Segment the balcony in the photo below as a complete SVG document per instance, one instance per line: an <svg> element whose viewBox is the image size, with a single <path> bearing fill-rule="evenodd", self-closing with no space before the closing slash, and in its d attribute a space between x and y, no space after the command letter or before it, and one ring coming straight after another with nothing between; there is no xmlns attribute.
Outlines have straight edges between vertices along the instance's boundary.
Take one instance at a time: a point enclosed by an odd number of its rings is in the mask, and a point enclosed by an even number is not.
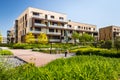
<svg viewBox="0 0 120 80"><path fill-rule="evenodd" d="M41 26L45 27L46 25L47 24L35 23L33 24L36 26Z"/></svg>
<svg viewBox="0 0 120 80"><path fill-rule="evenodd" d="M49 32L46 34L55 35L61 35L61 33L53 32Z"/></svg>
<svg viewBox="0 0 120 80"><path fill-rule="evenodd" d="M69 29L73 29L74 30L76 28L72 27L68 27L68 26L64 28Z"/></svg>
<svg viewBox="0 0 120 80"><path fill-rule="evenodd" d="M31 17L36 18L44 19L46 18L42 16L38 16L36 15L37 16L34 15Z"/></svg>
<svg viewBox="0 0 120 80"><path fill-rule="evenodd" d="M49 21L59 22L66 23L68 22L65 20L59 20L51 18L48 18Z"/></svg>
<svg viewBox="0 0 120 80"><path fill-rule="evenodd" d="M30 31L31 33L38 34L43 31Z"/></svg>
<svg viewBox="0 0 120 80"><path fill-rule="evenodd" d="M50 42L60 42L60 39L49 39Z"/></svg>
<svg viewBox="0 0 120 80"><path fill-rule="evenodd" d="M64 28L64 26L52 25L48 26L50 27L59 28Z"/></svg>

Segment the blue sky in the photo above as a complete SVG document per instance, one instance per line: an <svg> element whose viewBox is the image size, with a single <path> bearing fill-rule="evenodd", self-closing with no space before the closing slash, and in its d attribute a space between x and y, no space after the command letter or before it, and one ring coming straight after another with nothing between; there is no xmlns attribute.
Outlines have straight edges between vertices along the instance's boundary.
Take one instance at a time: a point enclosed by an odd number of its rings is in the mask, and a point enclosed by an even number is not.
<svg viewBox="0 0 120 80"><path fill-rule="evenodd" d="M47 10L59 12L66 13L68 15L68 19L71 19L73 21L77 21L77 22L93 24L97 25L97 28L99 28L110 25L115 25L120 26L120 0L1 0L0 3L0 30L3 36L6 36L7 30L9 30L14 24L15 19L28 7L33 7Z"/></svg>

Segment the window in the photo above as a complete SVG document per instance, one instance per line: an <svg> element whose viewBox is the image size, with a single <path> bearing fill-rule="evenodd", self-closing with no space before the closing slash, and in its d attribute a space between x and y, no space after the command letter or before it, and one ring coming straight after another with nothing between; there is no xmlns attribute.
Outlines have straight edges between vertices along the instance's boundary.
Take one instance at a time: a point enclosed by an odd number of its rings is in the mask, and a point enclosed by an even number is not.
<svg viewBox="0 0 120 80"><path fill-rule="evenodd" d="M64 24L60 24L63 26L64 28Z"/></svg>
<svg viewBox="0 0 120 80"><path fill-rule="evenodd" d="M84 28L85 30L85 27Z"/></svg>
<svg viewBox="0 0 120 80"><path fill-rule="evenodd" d="M51 16L52 19L54 19L54 16Z"/></svg>
<svg viewBox="0 0 120 80"><path fill-rule="evenodd" d="M27 20L27 14L25 14L25 20Z"/></svg>
<svg viewBox="0 0 120 80"><path fill-rule="evenodd" d="M49 16L45 15L45 19L49 18L47 17Z"/></svg>
<svg viewBox="0 0 120 80"><path fill-rule="evenodd" d="M49 32L54 32L54 29L49 29Z"/></svg>
<svg viewBox="0 0 120 80"><path fill-rule="evenodd" d="M88 29L91 30L91 28Z"/></svg>
<svg viewBox="0 0 120 80"><path fill-rule="evenodd" d="M71 35L73 31L71 29L70 31Z"/></svg>
<svg viewBox="0 0 120 80"><path fill-rule="evenodd" d="M35 31L41 31L41 28L35 28Z"/></svg>
<svg viewBox="0 0 120 80"><path fill-rule="evenodd" d="M26 20L25 25L27 28L27 22Z"/></svg>
<svg viewBox="0 0 120 80"><path fill-rule="evenodd" d="M34 17L35 16L39 16L39 13L35 12L33 12Z"/></svg>
<svg viewBox="0 0 120 80"><path fill-rule="evenodd" d="M92 29L95 31L95 28Z"/></svg>
<svg viewBox="0 0 120 80"><path fill-rule="evenodd" d="M41 20L37 20L36 18L35 23L41 23Z"/></svg>
<svg viewBox="0 0 120 80"><path fill-rule="evenodd" d="M57 23L55 22L53 22L52 25L57 26Z"/></svg>
<svg viewBox="0 0 120 80"><path fill-rule="evenodd" d="M32 29L34 28L30 27L30 31L34 30Z"/></svg>
<svg viewBox="0 0 120 80"><path fill-rule="evenodd" d="M69 25L67 26L71 28L71 25Z"/></svg>
<svg viewBox="0 0 120 80"><path fill-rule="evenodd" d="M80 26L77 27L80 28Z"/></svg>
<svg viewBox="0 0 120 80"><path fill-rule="evenodd" d="M56 29L56 32L58 32L58 29Z"/></svg>
<svg viewBox="0 0 120 80"><path fill-rule="evenodd" d="M59 17L59 20L64 20L64 18L63 17Z"/></svg>

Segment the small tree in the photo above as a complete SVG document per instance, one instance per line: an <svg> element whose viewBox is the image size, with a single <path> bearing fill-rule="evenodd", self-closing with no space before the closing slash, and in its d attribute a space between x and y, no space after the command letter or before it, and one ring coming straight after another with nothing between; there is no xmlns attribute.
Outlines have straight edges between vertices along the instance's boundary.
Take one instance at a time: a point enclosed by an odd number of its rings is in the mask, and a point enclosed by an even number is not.
<svg viewBox="0 0 120 80"><path fill-rule="evenodd" d="M114 46L117 50L117 52L120 48L120 37L118 37L115 39Z"/></svg>
<svg viewBox="0 0 120 80"><path fill-rule="evenodd" d="M75 45L77 41L75 40L79 39L80 35L76 32L75 31L72 35L73 40L74 38L74 40Z"/></svg>
<svg viewBox="0 0 120 80"><path fill-rule="evenodd" d="M108 40L109 41L105 41L104 46L104 48L111 49L112 47L112 41Z"/></svg>
<svg viewBox="0 0 120 80"><path fill-rule="evenodd" d="M2 34L0 32L0 43L2 43Z"/></svg>
<svg viewBox="0 0 120 80"><path fill-rule="evenodd" d="M85 42L90 42L94 41L94 37L93 37L90 35L86 33L85 33L79 37L79 41L85 44L87 43Z"/></svg>
<svg viewBox="0 0 120 80"><path fill-rule="evenodd" d="M38 37L38 43L44 44L48 43L48 38L46 34L44 33L40 33Z"/></svg>
<svg viewBox="0 0 120 80"><path fill-rule="evenodd" d="M25 42L28 43L35 43L35 38L33 34L32 33L28 33L25 37Z"/></svg>

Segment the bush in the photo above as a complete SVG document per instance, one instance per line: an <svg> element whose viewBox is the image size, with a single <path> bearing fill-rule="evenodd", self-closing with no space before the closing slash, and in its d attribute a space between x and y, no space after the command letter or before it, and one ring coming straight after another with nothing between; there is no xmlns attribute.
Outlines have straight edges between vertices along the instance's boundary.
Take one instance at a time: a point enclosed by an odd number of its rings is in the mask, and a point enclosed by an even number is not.
<svg viewBox="0 0 120 80"><path fill-rule="evenodd" d="M24 48L27 44L18 43L16 44L15 44L11 47L14 49L24 49Z"/></svg>
<svg viewBox="0 0 120 80"><path fill-rule="evenodd" d="M95 48L84 48L86 49L82 48L84 49L79 49L76 53L76 55L96 55L108 57L114 57L119 58L120 56L120 52L119 52L112 50L103 49Z"/></svg>
<svg viewBox="0 0 120 80"><path fill-rule="evenodd" d="M13 53L11 51L7 50L0 50L0 55L13 55Z"/></svg>

